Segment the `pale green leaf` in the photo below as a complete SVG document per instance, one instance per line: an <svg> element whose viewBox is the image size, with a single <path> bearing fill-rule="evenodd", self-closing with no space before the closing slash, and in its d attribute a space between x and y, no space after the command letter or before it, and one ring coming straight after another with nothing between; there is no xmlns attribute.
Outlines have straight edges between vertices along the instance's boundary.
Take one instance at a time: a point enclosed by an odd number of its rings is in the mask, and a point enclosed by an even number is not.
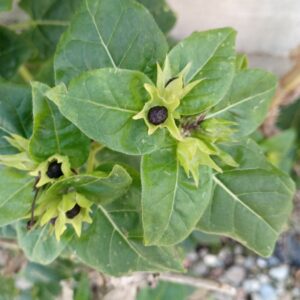
<svg viewBox="0 0 300 300"><path fill-rule="evenodd" d="M10 83L4 81L0 83L0 154L5 154L14 153L15 149L2 137L6 136L10 136L10 134L17 134L22 136L26 138L30 137L32 125L32 114L31 93L29 88L23 85L16 84Z"/></svg>
<svg viewBox="0 0 300 300"><path fill-rule="evenodd" d="M55 154L59 154L68 157L73 167L77 167L83 164L87 159L89 151L90 141L83 133L64 117L61 114L55 104L47 99L44 95L50 88L46 85L36 82L32 82L33 108L34 124L33 133L30 142L30 153L34 159L40 162L44 161Z"/></svg>
<svg viewBox="0 0 300 300"><path fill-rule="evenodd" d="M86 72L77 78L73 79L67 90L61 84L48 92L47 95L51 100L55 102L62 114L73 123L90 138L114 150L128 154L139 155L150 152L158 148L164 137L164 130L158 130L154 135L148 136L147 126L143 120L133 120L133 116L137 114L148 100L148 95L143 84L151 82L147 76L137 71L106 69L97 70Z"/></svg>
<svg viewBox="0 0 300 300"><path fill-rule="evenodd" d="M202 231L223 235L233 238L252 250L263 256L267 256L271 255L276 241L284 225L287 221L292 208L292 200L294 193L294 185L290 178L267 162L260 149L253 141L249 140L233 147L233 152L228 146L227 149L234 158L241 165L235 169L228 168L224 173L213 176L214 184L214 191L212 199L205 213L196 227Z"/></svg>
<svg viewBox="0 0 300 300"><path fill-rule="evenodd" d="M23 218L29 212L34 195L33 192L34 179L26 175L26 173L7 168L0 168L0 226L6 225Z"/></svg>
<svg viewBox="0 0 300 300"><path fill-rule="evenodd" d="M189 297L193 292L195 289L192 287L187 285L160 281L158 285L155 288L151 287L146 287L141 289L138 294L137 299L138 300L184 300L189 299Z"/></svg>
<svg viewBox="0 0 300 300"><path fill-rule="evenodd" d="M208 167L199 167L199 181L198 188L195 184L193 178L188 178L184 170L180 165L176 157L176 146L168 148L164 148L143 157L141 167L142 189L142 210L143 218L144 238L146 245L172 245L180 242L188 236L192 231L204 212L210 200L212 186L211 171Z"/></svg>
<svg viewBox="0 0 300 300"><path fill-rule="evenodd" d="M265 118L270 104L275 91L277 81L274 75L265 71L257 69L250 69L239 72L235 77L230 90L223 100L218 105L213 108L207 116L206 119L213 118L220 118L237 123L237 136L247 136L256 130L261 124Z"/></svg>
<svg viewBox="0 0 300 300"><path fill-rule="evenodd" d="M125 169L120 166L116 165L109 174L104 173L100 173L79 175L74 176L63 179L55 183L41 195L39 201L48 201L54 198L54 199L60 196L70 189L74 190L78 193L83 194L87 199L96 203L102 203L111 201L119 197L124 194L128 189L132 181L130 176Z"/></svg>
<svg viewBox="0 0 300 300"><path fill-rule="evenodd" d="M156 63L163 60L167 51L167 42L149 12L143 6L132 0L83 0L81 5L71 21L70 27L63 35L57 49L54 65L57 82L68 82L74 77L84 71L94 69L108 67L139 70L151 75L156 69Z"/></svg>
<svg viewBox="0 0 300 300"><path fill-rule="evenodd" d="M176 16L166 1L167 0L136 0L142 4L150 11L154 18L156 22L164 33L168 33L172 28L175 24L176 20Z"/></svg>
<svg viewBox="0 0 300 300"><path fill-rule="evenodd" d="M180 72L188 65L190 65L189 71L185 79L186 83L197 80L201 81L188 95L181 100L180 112L184 115L193 115L202 112L215 105L222 99L228 90L234 76L235 68L235 59L236 59L234 47L236 34L234 30L230 28L224 28L201 32L196 32L178 44L170 51L169 56L172 76L176 76Z"/></svg>
<svg viewBox="0 0 300 300"><path fill-rule="evenodd" d="M34 227L29 230L26 222L19 222L17 226L17 233L18 243L28 259L33 262L39 263L44 265L49 264L55 260L61 253L65 248L72 238L72 235L69 231L68 234L64 234L59 242L56 240L55 235L51 233L52 228L52 224L42 227Z"/></svg>
<svg viewBox="0 0 300 300"><path fill-rule="evenodd" d="M130 240L121 230L104 207L99 205L97 211L93 216L93 222L86 231L83 232L81 238L72 240L71 246L78 258L88 265L96 269L101 272L114 276L119 276L123 274L131 273L137 271L182 271L181 262L174 251L169 248L146 247L137 239Z"/></svg>

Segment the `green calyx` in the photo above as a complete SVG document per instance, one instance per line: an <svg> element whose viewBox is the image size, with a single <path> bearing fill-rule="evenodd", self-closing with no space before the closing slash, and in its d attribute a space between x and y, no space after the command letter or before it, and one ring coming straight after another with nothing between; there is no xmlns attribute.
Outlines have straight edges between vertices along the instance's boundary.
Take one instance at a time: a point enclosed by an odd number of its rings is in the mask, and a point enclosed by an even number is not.
<svg viewBox="0 0 300 300"><path fill-rule="evenodd" d="M70 163L68 157L59 155L54 155L50 157L45 161L39 164L37 168L34 171L30 172L30 175L40 178L39 179L37 183L36 186L38 188L48 183L52 183L58 180L59 179L65 178L71 176L72 174Z"/></svg>
<svg viewBox="0 0 300 300"><path fill-rule="evenodd" d="M78 237L80 237L82 229L83 223L92 223L92 218L90 217L92 202L87 199L86 197L81 194L75 192L71 192L62 196L62 198L53 200L48 202L45 201L40 204L35 211L36 215L40 217L39 221L39 225L43 226L51 222L53 225L53 229L57 240L59 241L61 237L67 228L67 224L71 224L75 231Z"/></svg>
<svg viewBox="0 0 300 300"><path fill-rule="evenodd" d="M21 136L15 134L11 134L8 138L8 136L4 137L8 143L19 151L19 153L7 155L0 155L0 165L5 165L3 166L15 168L24 171L29 171L33 170L36 166L36 164L31 158L29 154L29 140L26 139Z"/></svg>
<svg viewBox="0 0 300 300"><path fill-rule="evenodd" d="M222 168L216 163L212 157L220 159L224 164L234 167L239 166L231 156L216 145L218 143L225 143L231 141L234 130L230 128L234 123L217 119L212 119L203 122L198 130L192 134L194 136L189 136L178 142L177 149L177 157L179 162L184 169L187 175L188 176L192 175L196 185L198 186L199 182L199 165L207 166L218 172L222 172Z"/></svg>
<svg viewBox="0 0 300 300"><path fill-rule="evenodd" d="M148 127L148 134L151 135L159 128L166 128L174 139L181 141L183 138L175 120L180 118L180 114L176 111L180 104L180 100L186 96L195 86L199 84L200 80L194 81L185 86L184 79L190 68L188 64L176 77L172 77L170 65L168 57L167 56L164 66L163 71L159 65L157 65L157 81L156 86L151 84L145 84L144 86L150 96L150 100L146 102L142 110L132 118L136 120L143 119ZM153 122L149 114L153 108L162 108L167 111L164 112L165 118L153 115L153 119L161 119L163 122ZM162 110L157 112L162 114Z"/></svg>

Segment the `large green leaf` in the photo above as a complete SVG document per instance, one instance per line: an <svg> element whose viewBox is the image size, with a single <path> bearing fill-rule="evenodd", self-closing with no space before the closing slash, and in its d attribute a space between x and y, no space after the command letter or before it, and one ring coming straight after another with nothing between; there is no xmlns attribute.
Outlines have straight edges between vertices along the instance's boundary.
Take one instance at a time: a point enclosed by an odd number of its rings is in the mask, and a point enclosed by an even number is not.
<svg viewBox="0 0 300 300"><path fill-rule="evenodd" d="M16 84L10 83L4 81L0 83L0 154L9 154L15 150L3 139L3 136L9 136L11 133L20 135L24 137L29 137L31 133L32 123L32 114L31 93L29 88L25 86Z"/></svg>
<svg viewBox="0 0 300 300"><path fill-rule="evenodd" d="M171 67L172 75L175 76L190 63L190 68L185 80L187 82L198 80L202 80L188 95L181 100L180 112L184 115L193 115L204 111L218 103L225 95L229 88L235 73L235 64L236 58L234 48L235 38L236 32L230 28L224 28L209 31L193 33L191 36L181 42L173 48L169 54L169 58Z"/></svg>
<svg viewBox="0 0 300 300"><path fill-rule="evenodd" d="M235 77L230 90L224 99L216 106L212 109L206 118L220 118L232 121L237 123L237 136L245 136L250 134L256 130L261 124L265 118L276 87L276 79L273 74L257 69L250 69L239 72Z"/></svg>
<svg viewBox="0 0 300 300"><path fill-rule="evenodd" d="M119 197L124 194L128 189L132 181L130 176L125 169L120 166L116 165L109 174L103 173L90 174L80 175L73 176L56 182L46 191L40 197L39 201L47 201L58 196L63 194L70 189L71 189L86 196L90 200L96 203L102 203L110 201L115 199Z"/></svg>
<svg viewBox="0 0 300 300"><path fill-rule="evenodd" d="M43 227L38 227L28 230L26 222L19 222L17 226L17 233L18 243L24 252L26 256L30 261L45 265L49 264L55 260L61 253L65 248L70 241L73 234L69 232L66 234L64 234L59 242L56 240L55 235L50 233L53 225L49 224Z"/></svg>
<svg viewBox="0 0 300 300"><path fill-rule="evenodd" d="M166 0L136 0L145 6L150 11L160 28L164 33L168 33L172 28L174 25L176 21L176 16L167 3Z"/></svg>
<svg viewBox="0 0 300 300"><path fill-rule="evenodd" d="M142 221L141 214L141 189L140 174L131 169L130 174L133 180L132 184L126 194L123 195L119 198L105 206L106 210L117 225L128 238L137 238L142 239L143 237Z"/></svg>
<svg viewBox="0 0 300 300"><path fill-rule="evenodd" d="M144 238L146 245L172 245L180 242L190 234L204 212L210 200L212 187L211 170L206 167L199 168L200 178L198 188L195 184L192 178L188 178L182 167L179 164L176 157L176 146L168 148L164 148L143 157L141 167L142 189L142 210L143 218Z"/></svg>
<svg viewBox="0 0 300 300"><path fill-rule="evenodd" d="M34 179L26 175L26 173L17 171L14 169L4 168L0 168L0 192L1 190L0 199L0 226L6 225L12 223L17 220L21 219L29 212L33 198L33 189Z"/></svg>
<svg viewBox="0 0 300 300"><path fill-rule="evenodd" d="M32 85L33 109L34 123L33 134L30 140L30 153L35 160L39 161L43 161L55 154L65 155L69 157L72 166L77 167L83 164L87 160L89 152L90 140L82 133L70 122L62 116L55 104L43 95L51 88L44 84L35 82Z"/></svg>
<svg viewBox="0 0 300 300"><path fill-rule="evenodd" d="M146 287L140 290L137 297L137 300L171 300L169 299L176 300L180 300L189 299L189 297L193 292L196 289L192 287L187 285L168 282L162 282L160 281L156 288L150 287Z"/></svg>
<svg viewBox="0 0 300 300"><path fill-rule="evenodd" d="M57 43L61 35L65 30L67 28L68 22L75 11L82 1L83 0L42 0L44 1L36 0L22 0L19 5L30 14L33 22L39 23L33 29L25 33L26 38L29 39L37 51L37 56L43 59L50 56L54 53Z"/></svg>
<svg viewBox="0 0 300 300"><path fill-rule="evenodd" d="M181 261L179 261L177 256L173 249L168 248L146 247L140 241L135 239L130 240L121 230L103 206L99 205L97 211L93 216L93 223L88 229L83 232L81 238L72 240L71 246L78 258L87 264L101 272L114 276L118 276L136 271L182 271Z"/></svg>
<svg viewBox="0 0 300 300"><path fill-rule="evenodd" d="M261 149L250 140L233 147L227 149L240 165L237 169L228 169L222 174L214 175L213 179L215 187L212 199L205 213L198 224L197 228L202 231L224 235L237 240L247 247L263 256L271 255L277 238L287 220L292 208L292 200L294 192L294 185L290 178L267 162L262 153Z"/></svg>
<svg viewBox="0 0 300 300"><path fill-rule="evenodd" d="M70 27L63 35L57 49L54 66L55 68L57 82L67 82L82 72L87 70L108 67L139 70L151 75L156 68L156 63L163 60L167 51L167 44L165 39L149 12L141 5L132 0L84 0L78 11L72 19Z"/></svg>
<svg viewBox="0 0 300 300"><path fill-rule="evenodd" d="M9 79L14 76L21 64L29 58L31 51L28 43L20 36L9 30L5 28L0 26L0 76L5 77L3 78Z"/></svg>
<svg viewBox="0 0 300 300"><path fill-rule="evenodd" d="M77 126L83 132L92 139L114 150L128 154L139 155L150 152L156 149L163 140L165 131L161 129L149 137L147 127L143 120L133 120L133 116L137 114L141 110L149 97L144 87L144 83L150 83L149 77L139 72L127 70L99 69L100 70L89 71L72 80L67 90L61 85L48 92L47 95L51 100L55 102L62 114Z"/></svg>

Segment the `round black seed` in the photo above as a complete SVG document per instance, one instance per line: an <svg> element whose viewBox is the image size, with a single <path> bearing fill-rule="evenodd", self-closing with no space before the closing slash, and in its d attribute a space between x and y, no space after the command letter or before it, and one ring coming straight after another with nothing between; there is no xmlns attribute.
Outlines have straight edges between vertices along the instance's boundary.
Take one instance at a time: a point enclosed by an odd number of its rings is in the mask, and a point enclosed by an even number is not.
<svg viewBox="0 0 300 300"><path fill-rule="evenodd" d="M61 167L62 163L58 163L56 160L49 164L48 169L46 173L49 178L56 178L56 179L64 175L63 174Z"/></svg>
<svg viewBox="0 0 300 300"><path fill-rule="evenodd" d="M67 218L72 219L77 216L80 212L81 208L77 203L72 209L66 212L66 214Z"/></svg>
<svg viewBox="0 0 300 300"><path fill-rule="evenodd" d="M148 120L151 124L155 125L159 125L165 122L168 117L168 111L166 107L162 106L155 106L150 109L148 113Z"/></svg>

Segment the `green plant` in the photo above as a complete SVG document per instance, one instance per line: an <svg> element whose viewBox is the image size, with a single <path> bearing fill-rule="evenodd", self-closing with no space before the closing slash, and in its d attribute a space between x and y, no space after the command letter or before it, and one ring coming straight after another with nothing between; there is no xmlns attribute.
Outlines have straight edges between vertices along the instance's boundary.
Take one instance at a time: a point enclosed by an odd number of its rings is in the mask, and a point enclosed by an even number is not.
<svg viewBox="0 0 300 300"><path fill-rule="evenodd" d="M167 40L146 8L132 0L83 0L73 16L73 11L79 1L22 1L20 5L31 14L32 19L24 24L11 25L9 29L24 29L21 35L10 34L10 38L26 45L22 50L15 48L15 42L3 45L15 50L10 60L15 62L14 67L0 72L4 79L0 83L0 192L0 226L15 224L19 245L31 261L47 264L55 260L59 255L72 253L84 263L102 272L117 276L135 271L183 271L181 250L176 247L195 230L232 237L262 256L271 255L275 243L291 211L294 185L289 176L268 162L259 146L249 137L263 122L276 87L276 77L262 70L248 69L246 57L234 51L236 33L231 27L194 33L169 50ZM169 31L173 21L161 24L165 32ZM24 80L31 80L31 86L17 83ZM53 51L60 36L54 57ZM53 65L55 79L51 70Z"/></svg>

